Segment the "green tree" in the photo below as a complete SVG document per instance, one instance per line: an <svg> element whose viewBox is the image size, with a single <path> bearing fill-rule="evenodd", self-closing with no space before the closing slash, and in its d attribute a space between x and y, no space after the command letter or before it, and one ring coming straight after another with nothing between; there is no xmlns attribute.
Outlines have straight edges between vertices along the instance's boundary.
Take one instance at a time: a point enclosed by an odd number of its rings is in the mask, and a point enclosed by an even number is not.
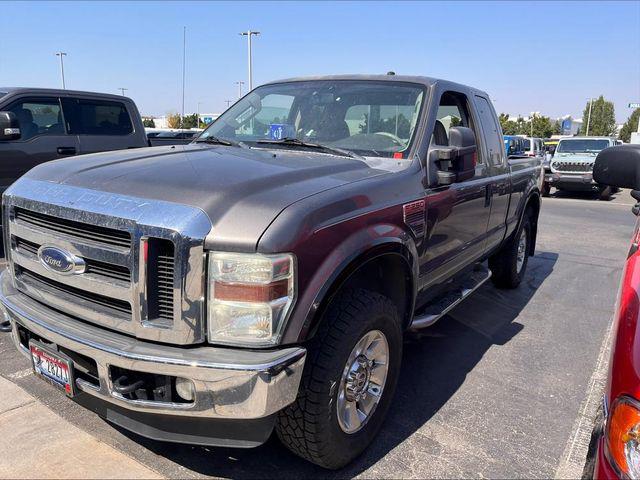
<svg viewBox="0 0 640 480"><path fill-rule="evenodd" d="M517 125L515 121L509 120L509 115L505 113L499 114L499 119L504 136L505 135L515 135L517 132Z"/></svg>
<svg viewBox="0 0 640 480"><path fill-rule="evenodd" d="M560 121L556 120L553 125L553 130L552 135L558 135L562 134L562 125Z"/></svg>
<svg viewBox="0 0 640 480"><path fill-rule="evenodd" d="M615 134L617 126L616 124L614 106L612 102L605 100L602 95L594 101L591 106L591 113L589 116L590 102L587 102L583 114L583 123L579 133L581 135L600 136L611 136ZM589 127L587 132L587 126Z"/></svg>
<svg viewBox="0 0 640 480"><path fill-rule="evenodd" d="M632 113L625 123L620 131L619 135L619 139L627 143L630 142L631 134L639 130L640 112L640 108L636 108Z"/></svg>
<svg viewBox="0 0 640 480"><path fill-rule="evenodd" d="M143 126L146 128L155 128L155 123L153 119L151 118L147 118L143 119Z"/></svg>
<svg viewBox="0 0 640 480"><path fill-rule="evenodd" d="M198 118L198 113L194 113L190 115L185 115L183 118L182 127L180 128L188 129L193 128L197 128Z"/></svg>
<svg viewBox="0 0 640 480"><path fill-rule="evenodd" d="M526 135L531 135L531 131L533 137L542 138L547 138L554 134L554 125L549 117L537 115L534 115L528 124L529 131ZM530 126L533 125L533 128Z"/></svg>

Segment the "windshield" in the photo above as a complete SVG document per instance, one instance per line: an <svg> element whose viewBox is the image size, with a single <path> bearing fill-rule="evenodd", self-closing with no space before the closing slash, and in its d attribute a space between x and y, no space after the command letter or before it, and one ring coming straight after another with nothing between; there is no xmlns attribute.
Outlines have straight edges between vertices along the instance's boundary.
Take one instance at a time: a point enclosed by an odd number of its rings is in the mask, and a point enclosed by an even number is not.
<svg viewBox="0 0 640 480"><path fill-rule="evenodd" d="M424 87L412 84L380 81L344 81L322 80L272 84L257 88L224 113L201 134L198 140L204 140L210 137L242 143L251 147L272 148L284 148L286 144L263 143L290 139L345 150L366 156L407 158L424 97ZM302 147L289 142L286 147L293 149Z"/></svg>
<svg viewBox="0 0 640 480"><path fill-rule="evenodd" d="M610 146L609 140L603 139L571 139L569 140L561 140L558 145L556 151L558 153L575 153L594 152L598 152Z"/></svg>

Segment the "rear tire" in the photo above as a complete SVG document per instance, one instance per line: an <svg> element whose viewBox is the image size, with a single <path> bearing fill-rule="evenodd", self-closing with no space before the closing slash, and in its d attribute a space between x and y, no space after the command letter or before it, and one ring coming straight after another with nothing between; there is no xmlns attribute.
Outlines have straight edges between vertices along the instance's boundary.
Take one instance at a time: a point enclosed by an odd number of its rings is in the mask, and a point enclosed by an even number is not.
<svg viewBox="0 0 640 480"><path fill-rule="evenodd" d="M392 301L377 293L362 289L347 289L333 300L322 320L320 328L309 345L306 363L297 399L277 415L276 432L282 443L294 453L311 462L328 469L337 469L343 467L362 453L375 437L381 427L391 403L397 383L402 353L402 322L397 309ZM356 362L352 362L353 356L363 338L371 334L387 341L379 343L387 348L386 372L383 381L380 371L384 362L373 360L374 354L367 353L375 347L365 347L361 355L356 354ZM346 394L353 398L354 392L358 395L365 393L362 403L350 400L357 409L344 409ZM377 399L367 417L361 421L361 414ZM377 383L382 383L378 396L369 393L376 392ZM350 390L346 388L345 378L349 379ZM354 421L345 412L355 414ZM367 366L368 357L372 365Z"/></svg>
<svg viewBox="0 0 640 480"><path fill-rule="evenodd" d="M489 258L489 267L492 273L492 280L495 285L500 288L512 289L518 287L524 277L527 267L531 241L531 220L528 212L525 212L523 219L519 228L504 246L495 254Z"/></svg>

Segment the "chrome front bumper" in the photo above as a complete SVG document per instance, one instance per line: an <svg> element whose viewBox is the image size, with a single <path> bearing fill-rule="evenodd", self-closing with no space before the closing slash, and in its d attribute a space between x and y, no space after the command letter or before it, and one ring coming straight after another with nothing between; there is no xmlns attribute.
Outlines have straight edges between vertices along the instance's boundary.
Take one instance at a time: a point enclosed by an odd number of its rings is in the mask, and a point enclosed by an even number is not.
<svg viewBox="0 0 640 480"><path fill-rule="evenodd" d="M247 420L266 417L280 410L295 400L302 374L306 353L306 349L295 347L284 348L276 351L252 351L208 346L183 348L142 341L79 321L49 308L14 289L6 270L0 278L0 301L10 317L13 338L18 349L29 358L29 352L20 341L18 325L46 341L93 359L97 363L99 387L80 379L75 380L78 390L127 410L175 416ZM174 403L126 399L114 391L109 372L111 366L149 373L191 379L195 386L195 400L191 403Z"/></svg>

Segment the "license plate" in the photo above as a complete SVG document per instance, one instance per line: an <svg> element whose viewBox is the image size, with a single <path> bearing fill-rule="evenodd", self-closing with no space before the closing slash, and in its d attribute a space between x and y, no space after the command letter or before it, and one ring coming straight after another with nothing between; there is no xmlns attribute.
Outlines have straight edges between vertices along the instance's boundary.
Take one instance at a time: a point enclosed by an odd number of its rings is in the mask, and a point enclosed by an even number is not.
<svg viewBox="0 0 640 480"><path fill-rule="evenodd" d="M65 357L58 352L38 342L32 340L29 344L34 372L39 376L56 386L62 388L69 397L73 396L75 393L73 373L73 364L71 360Z"/></svg>

